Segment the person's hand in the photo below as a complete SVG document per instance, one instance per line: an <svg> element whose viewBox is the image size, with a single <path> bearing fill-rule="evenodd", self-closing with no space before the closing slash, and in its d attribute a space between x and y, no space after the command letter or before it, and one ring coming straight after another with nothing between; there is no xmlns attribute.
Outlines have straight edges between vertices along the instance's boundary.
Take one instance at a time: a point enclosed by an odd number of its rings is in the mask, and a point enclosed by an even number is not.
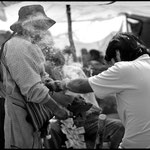
<svg viewBox="0 0 150 150"><path fill-rule="evenodd" d="M45 84L49 82L53 81L53 79L46 75L42 77L42 82Z"/></svg>
<svg viewBox="0 0 150 150"><path fill-rule="evenodd" d="M62 107L59 108L61 109L56 109L58 110L54 112L54 114L55 118L60 120L64 120L74 115L66 109Z"/></svg>
<svg viewBox="0 0 150 150"><path fill-rule="evenodd" d="M58 92L61 91L61 81L57 81L57 82L53 80L53 81L48 81L48 82L45 82L45 85L49 90L52 91L52 92L55 91L55 92ZM58 82L58 83L57 83Z"/></svg>
<svg viewBox="0 0 150 150"><path fill-rule="evenodd" d="M55 80L47 82L44 84L48 87L46 88L49 88L50 91L60 92L61 91L65 91L66 89L66 83L67 82L58 80Z"/></svg>
<svg viewBox="0 0 150 150"><path fill-rule="evenodd" d="M71 112L72 112L74 116L77 116L89 110L93 105L91 103L87 102L86 102L84 98L80 96L76 96L71 104L68 104L67 109Z"/></svg>
<svg viewBox="0 0 150 150"><path fill-rule="evenodd" d="M45 103L44 104L47 108L48 106L51 111L53 115L53 117L54 115L56 119L58 119L62 120L66 119L71 116L71 115L70 111L66 109L66 108L62 106L58 103L50 96L49 95L49 100Z"/></svg>

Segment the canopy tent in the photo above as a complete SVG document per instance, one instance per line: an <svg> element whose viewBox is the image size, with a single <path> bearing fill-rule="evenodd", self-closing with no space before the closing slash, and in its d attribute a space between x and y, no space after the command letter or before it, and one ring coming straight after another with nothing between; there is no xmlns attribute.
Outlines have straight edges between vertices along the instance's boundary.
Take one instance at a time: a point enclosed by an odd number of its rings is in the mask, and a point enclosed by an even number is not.
<svg viewBox="0 0 150 150"><path fill-rule="evenodd" d="M95 48L104 52L108 42L112 35L119 31L127 31L127 24L126 19L124 13L131 14L135 14L141 16L150 17L150 1L117 1L111 4L107 4L112 1L94 2L93 1L75 2L71 1L63 2L65 1L60 2L50 1L23 1L19 2L15 1L10 3L5 1L2 2L7 6L1 5L0 4L0 8L3 8L6 16L6 21L0 19L0 30L10 30L8 27L18 19L18 11L22 6L26 5L37 4L41 4L45 10L47 15L56 21L56 23L50 30L54 40L56 47L63 49L65 45L69 45L68 37L67 36L68 28L66 12L66 5L71 5L71 15L72 19L73 37L77 51L77 55L80 55L80 48L87 48L87 50L92 49L90 48Z"/></svg>

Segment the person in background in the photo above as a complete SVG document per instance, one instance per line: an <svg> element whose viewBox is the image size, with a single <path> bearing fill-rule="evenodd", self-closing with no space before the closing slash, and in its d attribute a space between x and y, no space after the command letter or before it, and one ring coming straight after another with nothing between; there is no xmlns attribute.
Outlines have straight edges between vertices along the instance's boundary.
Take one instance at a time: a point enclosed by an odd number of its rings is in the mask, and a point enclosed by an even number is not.
<svg viewBox="0 0 150 150"><path fill-rule="evenodd" d="M33 102L45 105L50 108L54 116L59 119L67 119L69 114L67 110L60 106L51 96L48 88L44 85L43 80L48 78L48 74L45 72L45 68L44 66L45 62L45 58L38 44L46 34L49 28L55 24L55 21L50 18L45 14L43 6L39 5L28 5L20 8L18 12L19 17L17 22L13 23L10 28L13 32L12 37L5 43L3 51L3 61L2 65L3 73L3 83L5 87L6 92L5 103L5 120L4 124L5 142L5 148L23 148L41 148L43 147L41 139L39 132L34 132L32 124L26 120L27 115L26 105L26 101Z"/></svg>
<svg viewBox="0 0 150 150"><path fill-rule="evenodd" d="M91 76L91 71L89 65L89 60L90 56L88 50L86 48L82 48L81 51L81 59L82 65L82 69L86 75L87 76Z"/></svg>
<svg viewBox="0 0 150 150"><path fill-rule="evenodd" d="M89 51L90 57L90 61L94 61L93 60L100 62L101 64L105 64L104 56L103 56L102 52L96 49L90 49Z"/></svg>
<svg viewBox="0 0 150 150"><path fill-rule="evenodd" d="M89 57L90 55L89 59L89 63L88 64L91 70L92 71L91 76L96 75L99 73L100 73L105 70L108 69L109 66L105 63L104 57L101 51L95 49L91 49L90 51L89 49Z"/></svg>
<svg viewBox="0 0 150 150"><path fill-rule="evenodd" d="M96 49L90 49L89 52L89 59L88 64L90 69L91 75L92 76L96 75L102 72L103 71L107 70L110 67L108 66L110 65L106 64L103 53L100 51ZM96 98L97 101L100 106L101 108L102 106L102 111L103 113L108 115L111 116L113 115L115 118L118 118L118 116L116 108L116 102L115 97L116 96L110 95L106 97L102 99L101 99L97 97ZM90 77L89 75L88 77Z"/></svg>
<svg viewBox="0 0 150 150"><path fill-rule="evenodd" d="M131 33L117 33L111 40L108 45L106 52L105 58L108 63L113 65L111 67L99 74L88 78L89 79L77 79L66 82L64 81L58 81L53 85L59 85L59 89L65 90L69 90L73 92L81 93L94 92L97 97L102 98L110 94L115 94L116 96L118 114L125 128L125 133L121 143L120 144L119 148L150 148L150 144L149 140L150 134L150 111L149 107L150 103L150 84L149 80L150 68L150 52L143 42L140 38Z"/></svg>
<svg viewBox="0 0 150 150"><path fill-rule="evenodd" d="M89 55L89 54L86 48L82 48L81 50L81 54L83 66L83 68L86 67L88 67Z"/></svg>

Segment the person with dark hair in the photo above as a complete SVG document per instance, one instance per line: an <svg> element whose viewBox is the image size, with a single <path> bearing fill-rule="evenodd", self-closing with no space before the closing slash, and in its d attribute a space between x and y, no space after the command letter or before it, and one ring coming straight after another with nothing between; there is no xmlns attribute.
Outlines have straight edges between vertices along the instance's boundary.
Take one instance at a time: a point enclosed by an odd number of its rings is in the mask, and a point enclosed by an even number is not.
<svg viewBox="0 0 150 150"><path fill-rule="evenodd" d="M99 51L95 49L91 49L90 51L89 49L90 58L91 60L95 60L99 61L100 57L100 52Z"/></svg>
<svg viewBox="0 0 150 150"><path fill-rule="evenodd" d="M108 67L105 63L104 57L101 51L100 51L96 49L93 49L89 50L89 63L88 64L91 71L91 76L96 75L99 73L100 73L108 68Z"/></svg>
<svg viewBox="0 0 150 150"><path fill-rule="evenodd" d="M116 34L109 43L109 44L106 51L105 60L107 61L111 61L112 57L115 61L117 61L118 51L120 54L119 53L121 60L122 61L132 61L136 59L141 56L141 55L146 54L150 55L150 51L145 45L143 41L138 38L138 37L131 33L132 34L126 33L118 33L120 34Z"/></svg>
<svg viewBox="0 0 150 150"><path fill-rule="evenodd" d="M5 88L6 93L5 100L5 117L4 126L5 144L4 148L17 149L24 149L37 148L42 149L43 145L41 138L41 130L35 131L32 123L27 120L28 113L26 105L27 102L37 103L49 108L51 116L62 120L67 119L70 115L68 111L56 102L51 96L48 88L45 86L44 81L49 78L45 70L45 58L39 45L40 41L44 38L47 33L49 28L53 26L56 22L50 18L45 14L44 9L42 5L28 5L20 8L18 12L19 17L17 21L10 26L10 28L13 32L11 38L4 43L2 57L3 79L3 84Z"/></svg>
<svg viewBox="0 0 150 150"><path fill-rule="evenodd" d="M112 65L105 71L97 75L90 77L87 79L77 79L66 82L67 81L58 81L52 84L59 86L59 90L67 90L78 93L83 93L94 92L97 97L102 98L110 94L114 94L116 96L117 106L117 110L120 118L125 128L125 133L121 143L120 142L119 148L150 148L150 144L149 140L150 134L150 107L149 109L150 101L150 84L149 80L150 70L150 54L149 50L140 39L131 33L117 33L112 39L109 43L106 52L105 59Z"/></svg>

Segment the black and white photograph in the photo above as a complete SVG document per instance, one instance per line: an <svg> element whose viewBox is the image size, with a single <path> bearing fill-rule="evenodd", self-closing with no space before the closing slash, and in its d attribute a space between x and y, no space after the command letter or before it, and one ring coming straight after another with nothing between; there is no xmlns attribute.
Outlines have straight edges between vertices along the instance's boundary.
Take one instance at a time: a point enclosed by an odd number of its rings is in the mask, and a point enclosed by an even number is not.
<svg viewBox="0 0 150 150"><path fill-rule="evenodd" d="M0 1L0 148L5 149L143 149L150 148L150 44L150 1L67 1Z"/></svg>

